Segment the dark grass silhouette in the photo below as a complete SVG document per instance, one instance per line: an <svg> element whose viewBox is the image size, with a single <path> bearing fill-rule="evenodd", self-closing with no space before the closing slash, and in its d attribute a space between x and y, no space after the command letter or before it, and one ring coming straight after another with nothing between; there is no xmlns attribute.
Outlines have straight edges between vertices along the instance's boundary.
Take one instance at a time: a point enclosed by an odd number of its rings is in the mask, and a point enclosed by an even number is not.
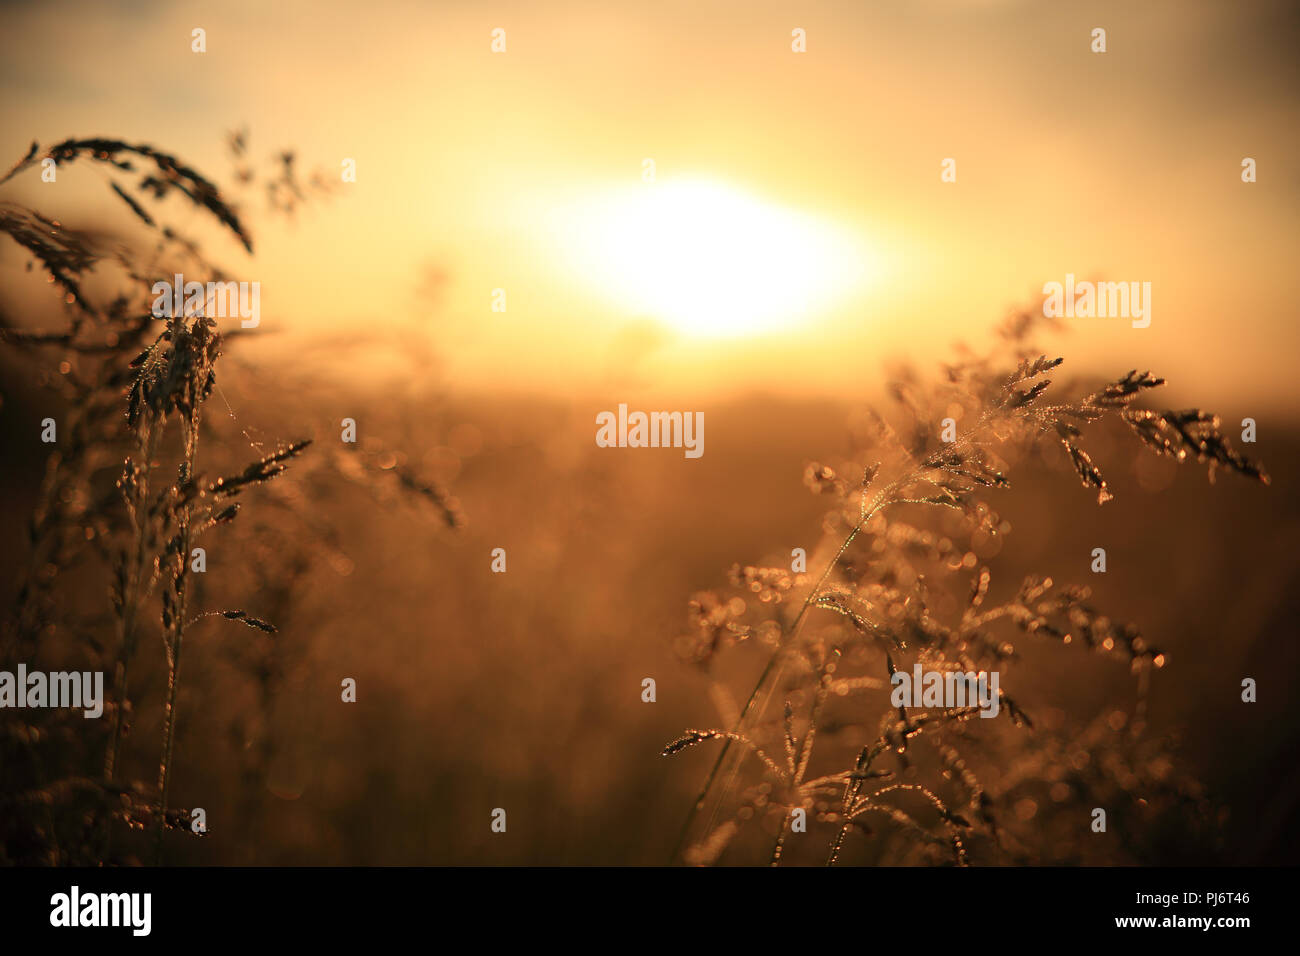
<svg viewBox="0 0 1300 956"><path fill-rule="evenodd" d="M35 514L27 531L30 556L3 639L3 661L107 673L104 721L84 721L79 711L27 711L4 721L0 745L0 860L19 863L77 864L134 862L145 855L161 862L167 830L196 833L189 809L170 805L184 648L217 621L240 624L270 639L278 629L260 613L202 602L193 550L228 532L249 497L308 453L311 439L287 440L247 464L230 464L239 443L213 430L204 414L217 386L217 368L227 342L246 330L222 333L201 306L158 317L151 309L153 282L178 272L204 283L230 278L203 257L199 241L161 223L166 200L178 195L253 252L253 238L236 208L211 181L169 153L111 138L69 139L42 152L36 142L2 179L0 186L52 158L60 172L80 162L105 170L108 186L153 238L152 248L103 241L13 202L0 202L0 228L43 270L62 300L62 328L34 329L0 315L0 338L47 367L61 407ZM162 708L156 782L122 778L121 755L140 706L131 681L133 662L157 646L145 640L160 635L166 671L162 699L146 703ZM303 185L296 176L293 153L283 152L266 182L268 206L289 215L304 201L327 190L319 174ZM448 526L460 523L457 501L444 489L404 467L389 468L401 487L432 502ZM320 530L277 539L298 575L311 563L304 555L320 539ZM230 139L240 184L254 184L260 176L245 159L245 134ZM105 300L86 291L88 277L110 273L117 290ZM146 831L153 847L122 848L124 837ZM374 448L349 470L369 481ZM109 606L86 600L86 581L96 581ZM350 453L339 449L325 457L338 468ZM291 605L291 579L276 604ZM258 537L276 533L258 525Z"/></svg>
<svg viewBox="0 0 1300 956"><path fill-rule="evenodd" d="M927 387L912 373L891 388L904 417L898 428L877 414L854 468L862 480L842 478L839 470L814 462L805 473L806 485L832 499L821 545L809 559L824 568L816 577L783 568L735 567L728 590L700 595L690 603L691 630L678 644L683 658L707 670L716 655L739 643L758 644L769 657L757 682L725 729L689 730L663 750L665 757L710 740L721 740L721 751L688 817L677 853L688 863L715 863L746 830L771 842L767 858L774 866L798 843L797 859L810 860L818 842L828 865L840 860L854 831L867 838L866 857L880 862L1086 861L1091 808L1108 808L1119 826L1164 814L1178 825L1204 826L1210 813L1195 782L1177 775L1161 741L1146 737L1145 700L1152 670L1164 667L1167 658L1132 625L1117 625L1091 605L1089 589L1031 576L1004 599L993 600L993 573L977 559L1011 529L990 504L1011 485L1006 454L1045 443L1059 445L1081 481L1103 505L1112 498L1107 480L1081 444L1087 428L1111 419L1127 427L1148 449L1179 462L1192 461L1268 484L1267 473L1232 448L1217 417L1201 410L1147 410L1135 404L1164 380L1136 369L1108 384L1051 402L1050 379L1064 360L1043 355L1032 343L1040 324L1029 312L1018 314L1000 331L1001 349L943 367L938 383ZM1024 737L1005 729L1032 729L1030 717L1003 685L997 690L1005 720L980 721L978 706L892 708L889 682L898 670L1014 673L1018 638L1073 645L1120 660L1138 676L1134 713L1105 712L1073 742L1042 732ZM1044 831L1044 805L1069 821ZM1050 845L1036 838L1046 832L1069 836ZM1141 835L1126 843L1140 861ZM1079 506L1062 496L1061 510L1076 513ZM1036 815L1034 834L1022 824Z"/></svg>

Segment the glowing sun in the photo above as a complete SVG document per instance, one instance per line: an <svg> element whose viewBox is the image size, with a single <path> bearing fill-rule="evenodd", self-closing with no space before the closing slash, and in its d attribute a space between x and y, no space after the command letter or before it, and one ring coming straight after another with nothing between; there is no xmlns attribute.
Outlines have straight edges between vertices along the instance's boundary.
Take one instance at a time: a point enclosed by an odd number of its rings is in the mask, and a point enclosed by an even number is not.
<svg viewBox="0 0 1300 956"><path fill-rule="evenodd" d="M860 239L846 229L711 181L673 181L622 189L565 208L557 232L571 265L612 304L630 313L654 317L685 333L707 336L731 336L758 333L798 323L848 294L868 278L867 257Z"/></svg>

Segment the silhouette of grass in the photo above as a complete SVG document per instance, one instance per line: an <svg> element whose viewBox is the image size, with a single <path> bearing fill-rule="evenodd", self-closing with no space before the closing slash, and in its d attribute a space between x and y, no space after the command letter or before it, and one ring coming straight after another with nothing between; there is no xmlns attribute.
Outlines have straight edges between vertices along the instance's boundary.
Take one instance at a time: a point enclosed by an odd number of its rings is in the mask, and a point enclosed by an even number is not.
<svg viewBox="0 0 1300 956"><path fill-rule="evenodd" d="M233 524L242 511L239 498L282 475L313 443L305 438L291 441L222 477L206 479L199 468L211 434L203 418L227 338L201 307L157 318L149 307L158 275L182 271L192 280L224 280L226 275L203 258L198 241L161 223L161 200L181 195L252 253L253 240L239 212L214 183L168 152L109 138L68 139L42 152L36 143L0 180L0 186L51 158L59 171L81 161L106 171L109 189L157 240L150 254L123 243L112 247L15 202L0 202L0 229L39 264L61 296L65 322L60 330L31 329L0 314L0 340L42 361L53 351L54 383L64 406L28 535L31 558L0 648L6 661L65 654L68 641L85 669L109 672L104 722L69 721L66 711L26 712L21 722L6 721L0 747L5 772L0 794L0 859L21 863L100 864L133 861L113 844L123 832L153 830L153 858L161 863L167 829L192 832L190 810L169 805L174 774L182 652L195 627L212 617L232 621L265 635L277 634L275 623L242 610L196 609L195 549L206 535ZM130 675L152 620L161 635L166 668L156 785L121 780L122 750L136 712ZM311 194L328 191L318 175L304 187L296 177L293 154L284 152L266 186L272 211L290 213ZM456 501L446 490L404 468L397 477L405 490L435 503L449 527L461 520ZM103 577L110 600L110 615L78 606L76 582ZM86 292L87 278L101 266L113 267L120 289L104 302ZM238 180L251 184L257 175L245 164ZM232 152L243 157L243 134L232 139Z"/></svg>
<svg viewBox="0 0 1300 956"><path fill-rule="evenodd" d="M725 649L750 641L768 646L768 660L731 729L692 729L662 750L666 757L713 739L723 745L688 816L674 857L697 863L717 861L748 821L780 818L767 859L774 865L783 858L796 812L829 827L827 862L834 865L854 829L874 835L866 820L873 818L908 838L899 861L920 857L966 864L971 841L979 838L981 860L1044 861L1023 849L1000 817L1004 812L961 754L976 734L978 707L928 709L917 715L881 702L874 731L866 704L834 720L837 737L866 736L863 745L838 749L839 769L808 778L814 749L831 698L864 698L886 689L905 655L929 670L973 672L1010 669L1018 656L1010 638L995 634L998 628L1087 648L1126 661L1140 679L1137 711L1124 738L1107 741L1112 762L1144 749L1145 699L1150 672L1167 658L1132 625L1117 626L1090 604L1088 588L1058 586L1049 578L1028 578L1009 600L989 604L991 570L977 565L976 551L1010 529L984 497L1011 487L1001 450L1059 443L1080 480L1104 504L1114 497L1100 469L1080 446L1086 427L1111 419L1129 427L1146 447L1180 462L1193 460L1252 479L1268 484L1267 472L1232 448L1217 417L1203 411L1162 411L1134 408L1135 401L1164 382L1150 373L1133 371L1077 398L1049 402L1050 378L1064 360L1040 353L1031 342L1042 324L1021 312L1001 330L1000 345L988 355L945 367L937 383L924 390L912 375L891 390L907 422L897 429L873 412L874 434L856 462L862 480L852 483L826 464L809 464L804 483L833 501L818 554L824 569L815 578L781 568L733 568L730 590L696 596L689 610L694 629L678 643L681 657L706 671ZM1015 727L1031 727L1029 715L1000 687L1000 709ZM1011 761L1029 761L1033 746L1049 746L1042 735L1028 742L1001 741ZM913 757L922 741L934 742L927 778ZM1194 783L1169 779L1165 789L1194 788ZM766 716L778 699L783 705L780 719ZM975 570L967 586L958 572ZM925 782L898 783L907 774Z"/></svg>

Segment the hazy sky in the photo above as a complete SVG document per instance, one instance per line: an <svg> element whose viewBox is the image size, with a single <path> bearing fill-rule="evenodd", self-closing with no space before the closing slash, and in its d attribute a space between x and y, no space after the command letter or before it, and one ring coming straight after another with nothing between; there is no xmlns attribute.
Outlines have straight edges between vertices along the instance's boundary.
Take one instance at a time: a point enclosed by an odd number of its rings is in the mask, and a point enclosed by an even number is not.
<svg viewBox="0 0 1300 956"><path fill-rule="evenodd" d="M1212 2L1077 3L1000 0L811 3L807 2L477 3L45 3L0 9L3 157L19 158L30 141L103 134L157 144L226 182L225 132L246 125L255 158L289 147L337 181L343 157L356 159L358 179L287 223L268 221L249 196L257 257L214 244L232 275L262 282L263 324L299 337L376 335L408 357L433 347L451 384L599 387L632 361L643 381L705 390L758 383L806 391L839 391L873 377L888 356L942 354L956 337L974 342L1014 304L1040 302L1043 283L1066 275L1152 283L1151 327L1134 330L1126 319L1075 319L1066 353L1118 372L1149 365L1210 399L1295 406L1298 296L1297 5ZM74 166L52 187L32 177L2 197L35 200L71 220L121 215L94 172ZM1258 183L1241 182L1242 157L1258 161ZM1107 29L1107 53L1090 52L1092 28ZM190 52L192 28L207 30L207 53ZM957 182L941 182L941 161L956 159ZM180 206L163 218L181 227L195 220ZM506 30L506 53L490 51L495 27ZM806 30L806 53L791 52L793 29ZM496 288L506 290L506 312L490 310ZM643 182L644 159L655 160L655 183ZM21 260L6 248L5 275Z"/></svg>

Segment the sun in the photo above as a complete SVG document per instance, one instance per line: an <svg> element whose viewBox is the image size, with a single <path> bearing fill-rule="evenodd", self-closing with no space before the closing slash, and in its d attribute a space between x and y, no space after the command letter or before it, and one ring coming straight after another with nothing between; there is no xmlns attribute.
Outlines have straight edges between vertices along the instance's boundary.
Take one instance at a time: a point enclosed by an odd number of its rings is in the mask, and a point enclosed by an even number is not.
<svg viewBox="0 0 1300 956"><path fill-rule="evenodd" d="M678 180L613 190L564 208L557 237L572 268L612 305L632 314L651 316L686 334L711 337L729 337L767 332L800 323L855 290L868 278L868 257L860 239L845 228L710 180Z"/></svg>

